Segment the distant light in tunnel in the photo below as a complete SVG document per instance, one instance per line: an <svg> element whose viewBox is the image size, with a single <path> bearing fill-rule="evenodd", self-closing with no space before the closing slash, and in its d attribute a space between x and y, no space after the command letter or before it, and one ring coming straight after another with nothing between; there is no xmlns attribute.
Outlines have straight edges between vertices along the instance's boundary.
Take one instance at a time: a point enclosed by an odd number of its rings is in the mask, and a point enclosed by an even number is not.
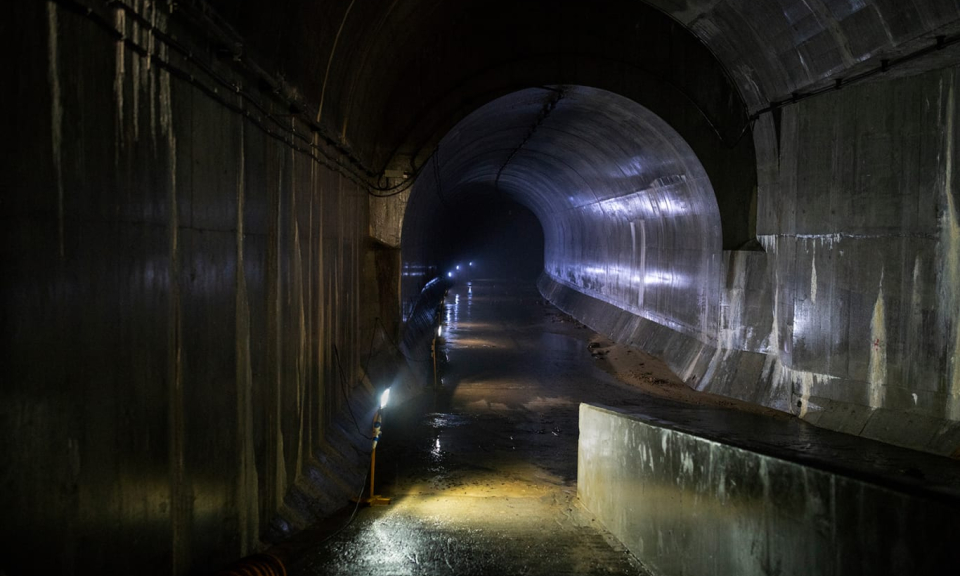
<svg viewBox="0 0 960 576"><path fill-rule="evenodd" d="M451 271L447 273L448 278L452 278L453 276L453 272Z"/></svg>
<svg viewBox="0 0 960 576"><path fill-rule="evenodd" d="M469 264L470 267L473 267L474 266L474 262L472 261L470 261Z"/></svg>
<svg viewBox="0 0 960 576"><path fill-rule="evenodd" d="M461 267L458 263L455 268L459 271L461 268Z"/></svg>

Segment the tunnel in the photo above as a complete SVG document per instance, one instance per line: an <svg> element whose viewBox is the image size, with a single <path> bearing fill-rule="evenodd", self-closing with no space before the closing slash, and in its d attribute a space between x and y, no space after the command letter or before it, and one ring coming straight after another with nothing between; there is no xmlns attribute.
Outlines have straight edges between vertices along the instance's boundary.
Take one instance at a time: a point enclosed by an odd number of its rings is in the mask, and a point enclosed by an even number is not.
<svg viewBox="0 0 960 576"><path fill-rule="evenodd" d="M823 574L948 573L960 560L949 541L960 520L960 198L956 173L960 7L950 0L594 1L290 0L37 0L10 4L1 26L6 56L2 214L3 253L0 430L0 574L459 573ZM386 508L353 505L359 487L394 497Z"/></svg>

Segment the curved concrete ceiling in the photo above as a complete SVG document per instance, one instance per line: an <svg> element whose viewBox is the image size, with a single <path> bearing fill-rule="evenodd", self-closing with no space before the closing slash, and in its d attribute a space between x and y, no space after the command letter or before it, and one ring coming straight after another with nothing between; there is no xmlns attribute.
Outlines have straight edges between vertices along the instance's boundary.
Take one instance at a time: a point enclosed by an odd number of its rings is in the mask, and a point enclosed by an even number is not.
<svg viewBox="0 0 960 576"><path fill-rule="evenodd" d="M323 104L319 115L323 126L375 171L387 169L415 172L424 166L441 139L460 120L484 104L519 90L543 85L582 85L605 89L634 100L664 119L693 147L713 182L725 223L723 245L732 250L754 239L755 224L750 215L756 191L756 162L748 120L748 110L725 67L698 38L665 13L641 2L605 1L588 3L479 1L439 2L435 0L301 3L276 7L269 15L256 14L252 0L213 3L251 39L253 51L265 52L281 69L315 54L310 66L290 70L289 80L315 101L341 103L337 108Z"/></svg>
<svg viewBox="0 0 960 576"><path fill-rule="evenodd" d="M319 119L330 135L354 152L370 170L415 170L425 164L442 136L475 109L499 97L529 87L560 84L594 86L626 96L662 117L689 143L708 172L721 206L724 249L737 249L756 239L757 165L776 164L779 131L772 123L755 132L749 120L751 114L798 92L826 86L933 43L960 30L960 7L950 0L892 2L884 0L833 1L785 0L746 3L739 0L668 0L532 1L344 0L283 2L264 12L258 0L210 0L228 21L235 23L250 44L244 50L259 55L320 106ZM945 58L956 58L957 45L896 69L913 73L942 66Z"/></svg>
<svg viewBox="0 0 960 576"><path fill-rule="evenodd" d="M445 138L411 193L404 222L403 255L408 271L439 264L438 223L478 196L495 202L504 196L528 207L542 223L545 242L545 271L554 279L616 306L710 342L716 337L721 239L721 223L716 198L706 173L690 146L665 121L627 98L595 88L556 86L524 90L498 99L465 118ZM414 277L406 284L408 293L420 288Z"/></svg>

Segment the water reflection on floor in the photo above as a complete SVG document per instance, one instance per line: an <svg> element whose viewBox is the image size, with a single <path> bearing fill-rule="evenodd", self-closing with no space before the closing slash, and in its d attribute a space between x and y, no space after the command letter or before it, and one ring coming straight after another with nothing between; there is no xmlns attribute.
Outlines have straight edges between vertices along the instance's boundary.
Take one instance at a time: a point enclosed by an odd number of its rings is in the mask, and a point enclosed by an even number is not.
<svg viewBox="0 0 960 576"><path fill-rule="evenodd" d="M577 429L578 405L582 400L618 406L637 395L597 367L586 346L593 333L543 302L533 285L476 281L451 288L442 316L445 355L442 392L410 400L385 414L383 439L378 452L378 492L394 499L390 507L361 509L353 523L333 539L310 552L291 568L298 574L643 574L639 565L576 501Z"/></svg>

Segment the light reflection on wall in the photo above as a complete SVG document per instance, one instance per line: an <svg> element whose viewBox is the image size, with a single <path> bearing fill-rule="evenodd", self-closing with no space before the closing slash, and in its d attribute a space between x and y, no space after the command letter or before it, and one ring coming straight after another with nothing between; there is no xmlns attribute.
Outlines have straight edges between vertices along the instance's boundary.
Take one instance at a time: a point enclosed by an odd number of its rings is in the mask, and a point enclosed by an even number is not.
<svg viewBox="0 0 960 576"><path fill-rule="evenodd" d="M555 97L554 92L537 89L524 90L490 102L466 118L441 142L439 155L443 158L438 177L418 182L411 196L409 223L413 224L443 213L436 182L443 182L443 196L449 204L457 194L471 194L481 186L497 186L497 191L527 206L541 222L544 236L544 271L555 280L587 294L710 343L717 341L720 296L721 236L719 209L710 181L691 148L669 125L637 103L612 93L591 88L568 86L547 119L538 121L545 100ZM537 131L513 154L505 168L503 150L512 150L518 143L509 140L539 121ZM420 237L415 242L442 241Z"/></svg>

